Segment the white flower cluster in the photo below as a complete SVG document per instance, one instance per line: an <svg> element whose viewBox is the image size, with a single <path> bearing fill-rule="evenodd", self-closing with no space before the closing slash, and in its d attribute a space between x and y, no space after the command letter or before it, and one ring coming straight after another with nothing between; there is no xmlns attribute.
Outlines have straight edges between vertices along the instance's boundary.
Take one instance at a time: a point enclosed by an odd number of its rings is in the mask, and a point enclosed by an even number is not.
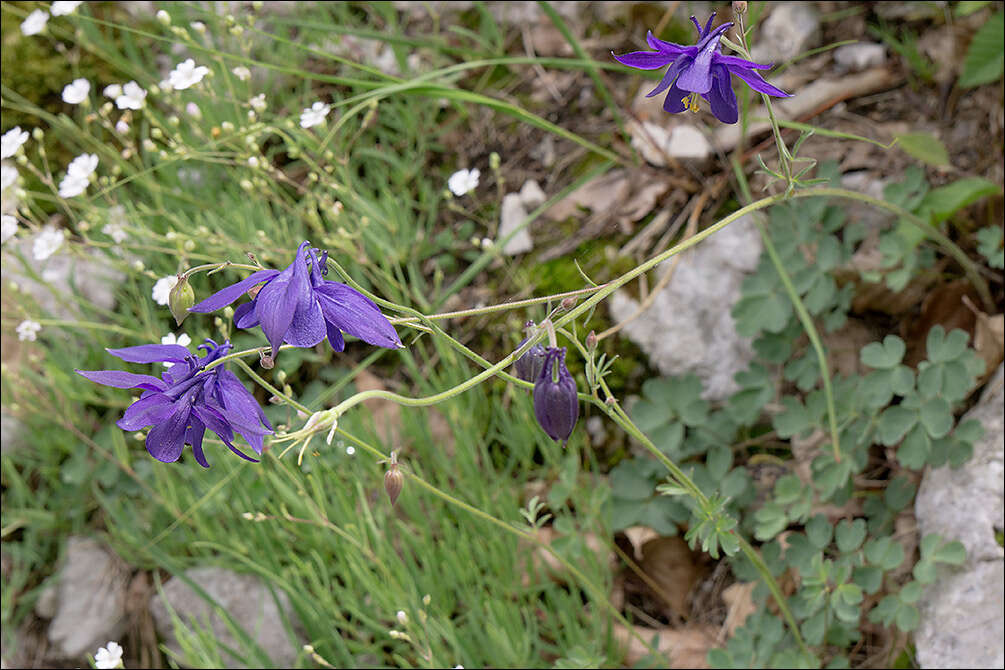
<svg viewBox="0 0 1005 670"><path fill-rule="evenodd" d="M91 174L95 171L99 161L95 154L82 154L74 159L68 167L67 174L60 183L59 190L59 195L64 198L74 197L83 193L87 188Z"/></svg>
<svg viewBox="0 0 1005 670"><path fill-rule="evenodd" d="M301 127L307 129L324 123L326 117L330 111L331 105L320 102L314 103L311 107L303 110L300 119L300 123Z"/></svg>

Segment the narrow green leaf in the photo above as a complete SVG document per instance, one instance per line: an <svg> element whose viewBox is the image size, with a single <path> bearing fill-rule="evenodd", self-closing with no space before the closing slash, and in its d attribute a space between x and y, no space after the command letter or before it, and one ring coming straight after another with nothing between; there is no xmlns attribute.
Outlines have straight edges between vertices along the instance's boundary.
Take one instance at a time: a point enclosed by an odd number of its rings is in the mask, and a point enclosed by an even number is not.
<svg viewBox="0 0 1005 670"><path fill-rule="evenodd" d="M1005 51L1005 13L998 12L978 30L970 44L958 83L963 88L970 88L995 81L1002 76L1005 66L1003 62L1003 51Z"/></svg>

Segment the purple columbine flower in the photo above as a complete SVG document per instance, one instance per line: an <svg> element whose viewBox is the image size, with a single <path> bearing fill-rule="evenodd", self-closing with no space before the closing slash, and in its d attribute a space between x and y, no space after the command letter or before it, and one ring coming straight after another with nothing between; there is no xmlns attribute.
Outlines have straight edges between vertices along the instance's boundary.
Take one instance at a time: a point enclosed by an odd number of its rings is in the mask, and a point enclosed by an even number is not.
<svg viewBox="0 0 1005 670"><path fill-rule="evenodd" d="M646 97L652 97L668 90L663 107L666 112L677 113L689 109L696 113L699 108L699 96L708 102L715 117L725 123L736 123L738 119L737 101L731 85L731 74L735 74L755 91L778 97L791 97L788 93L766 82L756 70L769 70L774 64L760 64L733 56L721 54L720 38L734 23L728 22L712 29L713 13L703 29L693 15L691 19L699 33L698 42L690 47L658 40L649 30L646 41L655 51L639 51L621 55L612 54L616 60L629 67L648 70L669 66L661 81Z"/></svg>
<svg viewBox="0 0 1005 670"><path fill-rule="evenodd" d="M518 359L514 364L514 370L518 378L527 382L536 382L537 379L544 364L544 360L547 352L541 344L535 344ZM528 333L528 337L521 341L517 348L521 347L526 343L530 336L529 334L533 329L535 325L533 321L527 321L524 327Z"/></svg>
<svg viewBox="0 0 1005 670"><path fill-rule="evenodd" d="M577 421L579 405L576 384L565 364L566 348L549 347L546 351L543 364L534 386L533 395L535 416L544 431L553 439L557 441L567 442Z"/></svg>
<svg viewBox="0 0 1005 670"><path fill-rule="evenodd" d="M334 351L343 352L345 344L341 332L348 333L370 344L387 348L402 348L401 343L394 328L370 299L345 284L325 279L327 254L309 246L306 240L299 247L294 262L284 270L262 270L216 293L190 308L189 312L206 313L220 309L232 303L247 291L254 289L252 301L238 306L234 313L234 325L245 330L260 325L270 343L273 358L283 342L299 347L314 347L327 337Z"/></svg>
<svg viewBox="0 0 1005 670"><path fill-rule="evenodd" d="M133 431L153 425L146 439L147 451L161 462L175 462L180 458L185 444L191 445L196 459L202 467L209 467L202 446L205 429L210 429L236 454L249 461L258 462L235 447L232 442L235 433L242 435L257 455L263 452L263 436L272 433L272 428L260 406L235 375L219 365L205 372L206 365L226 354L232 347L229 341L220 346L208 338L199 348L205 350L205 355L198 358L182 346L174 344L154 344L107 350L111 354L128 362L141 363L170 362L175 364L158 377L115 370L75 371L93 382L117 388L136 388L144 390L142 396L130 406L116 425L124 430Z"/></svg>

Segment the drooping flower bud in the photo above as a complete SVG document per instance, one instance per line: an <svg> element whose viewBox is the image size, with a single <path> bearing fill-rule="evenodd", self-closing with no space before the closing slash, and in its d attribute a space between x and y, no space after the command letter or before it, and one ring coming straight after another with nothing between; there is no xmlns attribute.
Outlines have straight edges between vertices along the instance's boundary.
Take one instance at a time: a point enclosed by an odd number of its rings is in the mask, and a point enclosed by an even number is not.
<svg viewBox="0 0 1005 670"><path fill-rule="evenodd" d="M392 507L395 504L402 491L404 484L404 477L398 465L396 452L392 452L391 455L389 467L384 476L384 484L385 490L389 497Z"/></svg>
<svg viewBox="0 0 1005 670"><path fill-rule="evenodd" d="M170 291L168 303L171 312L176 321L176 324L180 326L188 315L188 309L194 305L194 291L189 283L186 275L183 274L178 276L178 281Z"/></svg>
<svg viewBox="0 0 1005 670"><path fill-rule="evenodd" d="M546 352L545 348L539 344L535 344L514 363L514 370L517 377L524 381L535 383L544 364L544 359ZM524 345L528 340L535 325L533 321L527 321L525 325L525 331L528 332L528 337L521 341L518 349Z"/></svg>
<svg viewBox="0 0 1005 670"><path fill-rule="evenodd" d="M587 336L585 342L587 350L591 352L595 351L597 346L598 339L595 331L591 330Z"/></svg>
<svg viewBox="0 0 1005 670"><path fill-rule="evenodd" d="M566 348L549 347L546 351L542 369L536 381L533 394L535 415L543 430L553 439L557 441L567 442L577 421L579 407L576 384L565 364Z"/></svg>

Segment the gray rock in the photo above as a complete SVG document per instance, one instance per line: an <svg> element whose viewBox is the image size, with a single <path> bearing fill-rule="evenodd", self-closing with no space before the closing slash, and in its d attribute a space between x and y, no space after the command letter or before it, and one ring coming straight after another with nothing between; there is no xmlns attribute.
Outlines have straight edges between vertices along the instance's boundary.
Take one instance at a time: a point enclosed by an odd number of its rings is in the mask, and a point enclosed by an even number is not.
<svg viewBox="0 0 1005 670"><path fill-rule="evenodd" d="M631 144L647 162L658 167L664 167L668 164L667 157L700 160L707 158L712 153L712 146L703 133L696 127L685 124L677 125L669 129L652 122L647 121L640 123L633 120L626 125L631 138Z"/></svg>
<svg viewBox="0 0 1005 670"><path fill-rule="evenodd" d="M275 592L280 604L260 578L215 567L204 567L187 570L185 576L206 592L261 648L278 667L292 667L301 644L290 639L286 632L280 607L288 620L299 626L288 596L282 592ZM160 593L151 600L150 610L157 629L172 650L179 650L168 605L186 625L202 626L208 619L214 635L223 646L241 649L244 645L236 640L224 621L205 600L181 578L173 577L164 584L162 597ZM228 668L245 667L242 662L225 653L224 660ZM257 667L257 662L251 659L251 667Z"/></svg>
<svg viewBox="0 0 1005 670"><path fill-rule="evenodd" d="M42 261L35 261L31 253L36 235L26 235L8 241L4 248L4 279L15 282L19 289L31 295L45 313L61 319L80 318L78 300L103 310L110 310L115 306L117 286L124 280L125 276L95 255L74 253L66 242L50 257ZM28 275L18 255L33 268L42 281L38 281Z"/></svg>
<svg viewBox="0 0 1005 670"><path fill-rule="evenodd" d="M501 208L500 223L495 244L500 245L503 252L508 255L514 255L527 252L533 249L533 241L526 226L518 230L521 224L526 220L528 213L525 208L523 200L519 193L511 193L504 196ZM508 241L504 241L509 237Z"/></svg>
<svg viewBox="0 0 1005 670"><path fill-rule="evenodd" d="M921 621L915 639L920 667L975 668L1005 666L1003 594L1005 590L1004 551L994 537L1002 528L1005 505L1005 442L1005 393L1003 389L1003 366L998 367L979 403L963 417L980 421L985 431L984 437L975 443L973 459L957 469L946 467L926 470L914 505L921 537L935 532L948 540L959 540L967 549L967 562L960 568L942 567L939 580L925 594L919 603Z"/></svg>
<svg viewBox="0 0 1005 670"><path fill-rule="evenodd" d="M747 367L753 355L750 340L737 334L730 311L740 295L740 286L745 275L756 268L762 247L761 240L753 221L748 215L733 223L684 253L669 284L657 295L652 305L636 319L627 323L622 332L639 345L664 375L682 375L693 372L703 381L705 399L721 400L739 389L732 377ZM612 317L617 323L627 319L637 311L639 303L622 290L613 295L610 303ZM663 272L674 262L670 259L663 264Z"/></svg>
<svg viewBox="0 0 1005 670"><path fill-rule="evenodd" d="M786 2L774 6L769 16L755 33L755 43L751 50L753 59L758 62L773 62L778 63L792 58L814 47L819 36L820 22L818 12L810 3L794 2Z"/></svg>
<svg viewBox="0 0 1005 670"><path fill-rule="evenodd" d="M526 209L533 209L544 203L548 198L536 180L527 180L523 185L519 193L521 201Z"/></svg>
<svg viewBox="0 0 1005 670"><path fill-rule="evenodd" d="M48 630L48 637L56 652L66 658L79 658L86 653L92 653L109 640L118 640L126 628L125 609L129 570L118 558L92 538L70 537L67 543L64 565L58 578L57 603L54 616Z"/></svg>
<svg viewBox="0 0 1005 670"><path fill-rule="evenodd" d="M842 46L834 51L834 61L845 70L858 71L884 65L886 61L886 49L884 45L876 43L858 43Z"/></svg>
<svg viewBox="0 0 1005 670"><path fill-rule="evenodd" d="M15 417L6 411L0 412L0 429L2 429L2 437L0 437L0 454L6 455L25 446L24 431L22 423Z"/></svg>

